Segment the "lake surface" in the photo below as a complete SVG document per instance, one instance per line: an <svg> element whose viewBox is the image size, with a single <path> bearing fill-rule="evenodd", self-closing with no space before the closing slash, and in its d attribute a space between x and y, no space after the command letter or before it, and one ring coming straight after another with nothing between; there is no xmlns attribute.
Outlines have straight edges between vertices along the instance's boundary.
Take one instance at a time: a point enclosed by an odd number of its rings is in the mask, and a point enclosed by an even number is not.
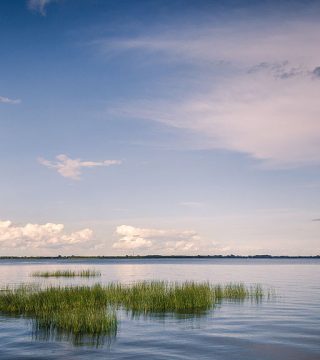
<svg viewBox="0 0 320 360"><path fill-rule="evenodd" d="M274 289L276 296L258 303L250 300L242 302L224 302L202 317L187 316L183 318L169 316L160 316L133 318L123 312L119 313L119 325L117 336L108 343L101 347L83 346L75 346L66 339L38 339L33 336L30 320L0 315L0 359L143 359L175 359L278 360L289 360L320 359L320 260L240 259L161 259L133 260L0 260L0 288L27 283L62 285L106 283L113 281L131 283L138 280L205 281L216 283L243 282L247 285L259 283L267 289ZM93 268L101 272L102 277L87 279L37 279L29 276L35 271L66 269L76 269Z"/></svg>

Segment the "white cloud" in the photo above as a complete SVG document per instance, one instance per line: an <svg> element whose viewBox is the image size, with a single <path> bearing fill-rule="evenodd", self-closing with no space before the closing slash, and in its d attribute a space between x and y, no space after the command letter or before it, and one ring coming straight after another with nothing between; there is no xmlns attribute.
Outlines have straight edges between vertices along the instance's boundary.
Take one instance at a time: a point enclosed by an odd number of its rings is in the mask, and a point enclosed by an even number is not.
<svg viewBox="0 0 320 360"><path fill-rule="evenodd" d="M141 228L125 225L117 226L116 233L120 238L111 246L115 249L122 250L147 250L149 253L154 251L164 253L183 253L197 250L197 242L201 239L195 231L189 230L161 229Z"/></svg>
<svg viewBox="0 0 320 360"><path fill-rule="evenodd" d="M198 79L187 83L184 78L175 78L176 83L186 84L179 97L167 95L161 100L153 100L143 99L138 102L126 102L114 107L112 112L121 116L141 118L155 121L200 135L203 147L225 149L247 154L274 167L286 167L320 164L320 113L319 100L320 86L319 69L320 47L318 46L319 22L298 20L279 23L267 22L258 25L251 20L246 24L236 22L228 27L208 27L172 29L158 34L103 43L104 48L113 51L117 50L138 51L155 55L160 59L191 64L192 78Z"/></svg>
<svg viewBox="0 0 320 360"><path fill-rule="evenodd" d="M106 160L98 162L92 161L83 161L80 159L72 159L68 157L68 156L64 154L59 154L61 155L56 156L57 162L47 160L42 158L38 159L39 163L49 168L56 169L61 176L75 180L79 180L83 168L101 167L104 166L118 165L122 164L120 160Z"/></svg>
<svg viewBox="0 0 320 360"><path fill-rule="evenodd" d="M0 96L0 103L14 104L18 104L22 101L21 100L17 99L11 99L7 97Z"/></svg>
<svg viewBox="0 0 320 360"><path fill-rule="evenodd" d="M42 225L29 223L23 226L14 226L11 221L0 221L0 243L3 247L14 248L56 248L77 245L87 243L92 239L93 233L92 229L86 228L75 232L67 233L65 230L63 224L47 223Z"/></svg>
<svg viewBox="0 0 320 360"><path fill-rule="evenodd" d="M283 167L316 164L320 164L320 111L318 95L320 91L320 81L311 77L299 76L283 79L272 77L265 73L258 72L244 75L240 75L222 83L219 89L180 101L154 102L142 101L138 104L127 105L126 110L118 110L120 114L161 122L169 126L192 131L207 138L203 145L208 148L220 148L245 153L257 159L263 160L272 166Z"/></svg>
<svg viewBox="0 0 320 360"><path fill-rule="evenodd" d="M27 1L28 7L29 9L33 11L38 12L43 16L47 15L46 14L46 7L51 3L58 0L29 0Z"/></svg>

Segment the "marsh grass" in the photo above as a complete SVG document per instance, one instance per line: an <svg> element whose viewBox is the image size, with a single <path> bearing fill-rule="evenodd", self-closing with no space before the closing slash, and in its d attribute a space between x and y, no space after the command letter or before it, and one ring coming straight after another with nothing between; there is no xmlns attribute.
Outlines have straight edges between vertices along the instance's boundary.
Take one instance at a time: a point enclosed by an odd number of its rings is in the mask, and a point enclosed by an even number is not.
<svg viewBox="0 0 320 360"><path fill-rule="evenodd" d="M0 292L0 312L9 315L21 316L32 319L34 332L50 335L67 336L73 339L73 342L80 343L83 338L90 338L94 344L105 337L111 337L116 335L118 323L115 311L124 309L132 314L175 314L179 316L186 314L192 314L196 316L205 313L223 300L242 301L249 298L258 300L264 297L264 290L258 285L249 288L242 284L214 285L207 283L186 282L176 283L161 281L152 281L150 282L139 282L129 285L117 283L111 283L105 286L97 285L92 286L58 287L50 287L42 289L23 286L15 289L10 289Z"/></svg>
<svg viewBox="0 0 320 360"><path fill-rule="evenodd" d="M51 287L41 290L23 287L11 290L3 291L0 295L0 312L6 314L20 316L33 319L33 331L38 334L48 334L63 335L71 337L76 342L80 342L83 337L89 337L92 343L96 343L99 338L107 336L115 336L117 329L117 320L115 311L108 306L104 291L101 286L95 286L93 287Z"/></svg>
<svg viewBox="0 0 320 360"><path fill-rule="evenodd" d="M86 269L78 271L66 270L58 270L50 272L51 271L41 271L35 272L31 274L33 277L42 277L46 278L51 277L94 277L101 276L101 273L98 271L90 269Z"/></svg>
<svg viewBox="0 0 320 360"><path fill-rule="evenodd" d="M116 287L110 286L106 289L109 299L113 299L113 303L125 309L134 313L191 313L195 314L212 308L214 301L214 295L209 283L197 283L191 282L177 283L173 283L162 281L154 281L150 282L139 282L129 286L125 286L118 284Z"/></svg>
<svg viewBox="0 0 320 360"><path fill-rule="evenodd" d="M216 301L221 302L222 300L243 301L249 299L259 301L265 296L265 292L261 285L257 284L249 287L246 286L242 283L231 283L223 286L219 285L212 286L212 290Z"/></svg>

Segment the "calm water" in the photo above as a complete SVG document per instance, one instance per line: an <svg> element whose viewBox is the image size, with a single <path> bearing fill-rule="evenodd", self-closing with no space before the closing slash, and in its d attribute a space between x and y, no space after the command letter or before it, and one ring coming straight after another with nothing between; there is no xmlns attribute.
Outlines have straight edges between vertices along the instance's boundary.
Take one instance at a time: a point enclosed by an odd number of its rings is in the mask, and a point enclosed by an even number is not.
<svg viewBox="0 0 320 360"><path fill-rule="evenodd" d="M68 284L92 284L98 282L120 281L126 283L141 280L156 279L178 281L190 280L201 281L209 281L213 283L244 282L249 285L259 283L276 291L277 297L257 303L249 301L242 303L226 302L212 310L207 316L199 318L189 317L181 319L172 317L132 318L124 313L120 313L120 324L116 338L102 347L74 346L66 339L58 340L40 340L33 337L30 321L19 318L10 318L0 315L0 359L165 359L222 359L287 360L320 359L320 260L245 260L223 259L163 260L79 261L0 261L0 288L23 283ZM36 280L30 276L31 272L42 270L89 268L101 270L102 278L90 279L52 279Z"/></svg>

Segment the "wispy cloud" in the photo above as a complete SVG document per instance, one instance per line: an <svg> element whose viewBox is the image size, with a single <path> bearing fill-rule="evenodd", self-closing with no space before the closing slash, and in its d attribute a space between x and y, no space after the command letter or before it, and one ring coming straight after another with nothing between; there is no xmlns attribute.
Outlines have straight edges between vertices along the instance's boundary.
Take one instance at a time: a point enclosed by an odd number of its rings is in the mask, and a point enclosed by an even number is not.
<svg viewBox="0 0 320 360"><path fill-rule="evenodd" d="M22 101L19 99L11 99L7 97L0 96L0 103L13 104L18 104Z"/></svg>
<svg viewBox="0 0 320 360"><path fill-rule="evenodd" d="M96 161L83 161L80 159L72 159L68 157L68 156L64 154L59 154L61 155L56 156L57 161L51 161L41 158L38 159L39 163L49 168L54 169L62 176L68 178L75 180L79 180L83 169L86 168L101 167L115 165L120 165L122 162L119 160L106 160L98 162Z"/></svg>
<svg viewBox="0 0 320 360"><path fill-rule="evenodd" d="M0 221L0 243L2 247L15 248L55 248L72 246L86 243L92 240L93 232L91 229L87 228L77 231L69 233L65 231L65 228L63 224L48 223L44 224L35 224L31 223L21 226L15 225L10 221Z"/></svg>
<svg viewBox="0 0 320 360"><path fill-rule="evenodd" d="M180 129L190 131L203 137L202 146L208 148L217 148L244 153L273 167L290 167L320 164L320 111L318 95L320 91L319 64L320 52L317 35L320 31L320 25L318 21L293 20L283 23L265 21L258 25L250 19L246 24L235 21L230 27L223 26L217 27L205 25L197 28L184 26L144 36L103 42L99 45L106 51L118 52L129 51L147 54L158 62L164 60L188 65L193 77L198 79L192 83L186 83L186 78L175 78L176 83L180 83L181 93L172 95L168 93L156 99L142 99L136 102L125 101L112 109L113 113L121 116L147 119Z"/></svg>
<svg viewBox="0 0 320 360"><path fill-rule="evenodd" d="M178 27L168 26L156 32L129 38L98 40L94 42L106 53L114 52L143 51L149 54L157 54L157 60L168 60L180 62L190 62L198 66L208 62L212 65L225 64L248 67L265 62L270 63L288 61L297 64L305 64L313 66L319 66L318 62L320 50L314 46L318 40L317 36L320 26L318 21L304 21L300 19L280 23L268 18L257 23L250 18L245 22L240 22L235 19L232 25L225 26L221 25L217 26L205 24L195 26L186 24ZM298 47L301 51L297 52Z"/></svg>
<svg viewBox="0 0 320 360"><path fill-rule="evenodd" d="M317 94L320 93L320 81L302 77L294 77L284 80L271 77L264 73L240 75L220 84L220 88L181 100L152 101L146 100L121 106L115 111L120 115L146 119L155 121L184 130L188 130L203 136L206 140L203 145L208 148L218 148L245 153L274 167L287 167L316 164L320 163L320 111Z"/></svg>
<svg viewBox="0 0 320 360"><path fill-rule="evenodd" d="M197 243L200 239L199 235L195 231L189 230L164 229L140 228L126 225L117 226L116 233L120 238L113 244L113 249L124 250L148 250L149 252L172 253L186 253L198 250Z"/></svg>
<svg viewBox="0 0 320 360"><path fill-rule="evenodd" d="M46 9L49 4L59 0L28 0L27 3L29 9L36 12L40 13L43 16L47 15L46 14Z"/></svg>

